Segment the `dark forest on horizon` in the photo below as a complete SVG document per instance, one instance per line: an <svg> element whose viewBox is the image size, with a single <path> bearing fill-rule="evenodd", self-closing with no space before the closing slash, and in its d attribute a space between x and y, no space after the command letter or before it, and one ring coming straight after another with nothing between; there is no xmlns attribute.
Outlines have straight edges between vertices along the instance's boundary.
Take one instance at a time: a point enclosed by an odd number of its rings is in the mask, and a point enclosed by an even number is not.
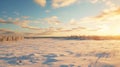
<svg viewBox="0 0 120 67"><path fill-rule="evenodd" d="M120 40L120 35L118 36L100 36L94 35L90 36L86 35L88 36L84 35L80 36L72 35L74 36L52 36L46 37L48 36L40 37L24 37L27 39L33 39L44 38L48 38L61 39L65 39L69 40L73 39L74 41L74 39L81 40Z"/></svg>

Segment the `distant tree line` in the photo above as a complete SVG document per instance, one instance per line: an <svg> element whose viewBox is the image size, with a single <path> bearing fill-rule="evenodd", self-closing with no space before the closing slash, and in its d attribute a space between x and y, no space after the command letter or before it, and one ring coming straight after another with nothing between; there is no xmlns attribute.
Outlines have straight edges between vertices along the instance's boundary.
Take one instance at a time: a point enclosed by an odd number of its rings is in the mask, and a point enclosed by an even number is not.
<svg viewBox="0 0 120 67"><path fill-rule="evenodd" d="M0 41L16 41L24 39L24 36L20 35L15 35L17 34L13 35L0 35Z"/></svg>
<svg viewBox="0 0 120 67"><path fill-rule="evenodd" d="M120 40L120 36L84 36L86 35L82 36L78 36L74 35L73 36L69 36L67 37L75 39L88 40Z"/></svg>

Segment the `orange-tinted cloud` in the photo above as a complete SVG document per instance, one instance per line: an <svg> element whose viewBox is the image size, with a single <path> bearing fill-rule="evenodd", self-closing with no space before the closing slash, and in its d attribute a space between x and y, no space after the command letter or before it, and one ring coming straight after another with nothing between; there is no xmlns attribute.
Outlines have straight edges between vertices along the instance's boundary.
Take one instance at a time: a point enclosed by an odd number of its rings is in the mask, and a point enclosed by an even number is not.
<svg viewBox="0 0 120 67"><path fill-rule="evenodd" d="M0 23L9 24L14 23L10 20L12 19L5 20L0 18Z"/></svg>
<svg viewBox="0 0 120 67"><path fill-rule="evenodd" d="M25 28L33 30L41 30L41 28L31 26L28 24L32 21L28 20L20 20L16 18L17 19L8 20L0 19L0 23L9 24L13 24L19 26L23 28Z"/></svg>
<svg viewBox="0 0 120 67"><path fill-rule="evenodd" d="M117 9L105 12L103 12L100 14L94 17L95 19L104 20L108 18L113 16L120 15L120 8L117 8Z"/></svg>
<svg viewBox="0 0 120 67"><path fill-rule="evenodd" d="M4 20L0 18L0 23L5 23L5 20Z"/></svg>
<svg viewBox="0 0 120 67"><path fill-rule="evenodd" d="M42 29L38 27L31 26L28 24L32 21L28 20L22 20L24 21L20 21L15 24L23 28L26 28L32 30L42 30Z"/></svg>
<svg viewBox="0 0 120 67"><path fill-rule="evenodd" d="M53 17L44 18L43 21L48 22L46 23L57 25L61 23L61 22L58 18L57 16L51 16Z"/></svg>
<svg viewBox="0 0 120 67"><path fill-rule="evenodd" d="M52 6L55 8L63 7L68 6L75 3L76 2L78 1L76 0L52 0Z"/></svg>
<svg viewBox="0 0 120 67"><path fill-rule="evenodd" d="M23 19L27 19L31 17L28 16L22 16Z"/></svg>
<svg viewBox="0 0 120 67"><path fill-rule="evenodd" d="M7 29L0 28L0 34L12 34L17 32Z"/></svg>
<svg viewBox="0 0 120 67"><path fill-rule="evenodd" d="M46 0L34 0L36 3L43 7L45 7L46 3Z"/></svg>

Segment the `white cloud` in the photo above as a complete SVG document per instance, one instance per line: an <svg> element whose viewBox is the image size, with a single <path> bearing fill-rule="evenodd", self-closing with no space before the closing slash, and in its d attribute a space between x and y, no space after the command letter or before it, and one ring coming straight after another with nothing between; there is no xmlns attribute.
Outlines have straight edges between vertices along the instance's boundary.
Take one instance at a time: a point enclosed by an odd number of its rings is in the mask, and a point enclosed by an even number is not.
<svg viewBox="0 0 120 67"><path fill-rule="evenodd" d="M14 14L18 16L20 15L18 11L17 13L15 10Z"/></svg>
<svg viewBox="0 0 120 67"><path fill-rule="evenodd" d="M69 21L70 25L77 25L78 21L74 20L76 19L72 19Z"/></svg>
<svg viewBox="0 0 120 67"><path fill-rule="evenodd" d="M45 10L46 13L49 13L51 11L49 10Z"/></svg>
<svg viewBox="0 0 120 67"><path fill-rule="evenodd" d="M108 11L114 10L118 8L119 8L120 5L116 4L113 0L87 0L90 2L94 4L99 3L103 3L108 7L103 10L103 11L107 12ZM120 1L118 1L118 2L119 2ZM116 0L116 1L117 1L117 0Z"/></svg>

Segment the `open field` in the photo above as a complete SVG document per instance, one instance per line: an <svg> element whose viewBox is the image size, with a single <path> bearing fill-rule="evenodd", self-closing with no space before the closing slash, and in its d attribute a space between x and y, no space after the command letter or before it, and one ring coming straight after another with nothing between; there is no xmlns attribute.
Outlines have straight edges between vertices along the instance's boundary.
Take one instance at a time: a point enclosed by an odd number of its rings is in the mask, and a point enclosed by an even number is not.
<svg viewBox="0 0 120 67"><path fill-rule="evenodd" d="M26 39L19 41L4 42L0 42L0 67L120 67L120 40L71 40L48 38L40 38L36 39Z"/></svg>

